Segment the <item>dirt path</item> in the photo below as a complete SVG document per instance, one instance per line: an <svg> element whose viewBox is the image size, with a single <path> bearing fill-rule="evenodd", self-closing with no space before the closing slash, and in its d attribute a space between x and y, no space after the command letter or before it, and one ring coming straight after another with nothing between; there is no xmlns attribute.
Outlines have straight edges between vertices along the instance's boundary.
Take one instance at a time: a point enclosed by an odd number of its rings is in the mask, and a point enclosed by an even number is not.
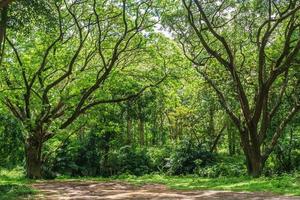
<svg viewBox="0 0 300 200"><path fill-rule="evenodd" d="M246 199L261 200L285 200L300 199L300 197L274 196L268 193L230 192L209 190L201 191L186 191L170 190L165 186L157 184L149 184L142 186L135 186L127 183L115 182L96 182L90 181L86 182L74 181L62 182L48 181L50 182L45 182L33 184L33 187L41 192L33 199L40 200L94 200L103 199L110 200L108 199L117 200L133 199L144 200L175 200L179 199L190 200L196 200L200 199L207 200L215 199L230 200L242 200Z"/></svg>

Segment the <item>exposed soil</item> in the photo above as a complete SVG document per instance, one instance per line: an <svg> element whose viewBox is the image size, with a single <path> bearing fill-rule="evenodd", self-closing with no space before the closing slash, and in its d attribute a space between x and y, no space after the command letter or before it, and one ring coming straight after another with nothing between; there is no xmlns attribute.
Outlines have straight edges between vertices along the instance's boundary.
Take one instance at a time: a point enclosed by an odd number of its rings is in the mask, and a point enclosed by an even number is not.
<svg viewBox="0 0 300 200"><path fill-rule="evenodd" d="M40 191L38 195L34 196L33 199L40 200L67 200L71 199L82 200L94 200L103 199L124 200L128 199L149 200L175 200L179 199L190 200L196 200L200 199L207 200L215 199L230 200L243 200L247 199L256 200L285 200L300 199L299 197L280 196L268 193L256 192L258 193L246 192L240 192L220 191L210 190L188 191L172 190L163 185L155 184L149 184L141 186L137 186L121 182L108 182L80 181L70 181L66 182L51 181L36 183L31 186Z"/></svg>

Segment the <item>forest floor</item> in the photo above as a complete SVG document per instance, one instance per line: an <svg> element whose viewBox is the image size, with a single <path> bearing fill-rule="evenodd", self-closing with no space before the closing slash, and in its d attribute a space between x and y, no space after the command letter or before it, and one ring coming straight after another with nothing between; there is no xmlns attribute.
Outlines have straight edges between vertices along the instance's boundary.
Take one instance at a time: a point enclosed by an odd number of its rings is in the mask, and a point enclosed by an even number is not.
<svg viewBox="0 0 300 200"><path fill-rule="evenodd" d="M272 193L262 192L238 192L214 190L181 190L171 189L164 185L160 184L150 184L136 185L124 182L116 181L107 182L91 181L86 180L84 181L75 180L71 181L55 181L45 181L34 183L31 186L39 192L30 198L28 199L47 200L65 200L69 199L76 200L112 199L114 200L127 199L150 200L150 199L157 200L171 200L180 199L189 200L204 199L241 200L247 199L264 200L285 200L300 199L300 197L295 197L279 195L276 195Z"/></svg>
<svg viewBox="0 0 300 200"><path fill-rule="evenodd" d="M22 168L18 168L11 170L0 169L0 200L14 200L18 199L43 200L57 200L80 199L85 200L92 199L155 199L153 200L170 199L230 199L234 200L253 199L257 200L261 199L278 200L285 199L289 200L296 199L300 199L300 174L298 173L267 177L262 177L254 179L250 177L228 177L206 178L192 175L188 176L171 176L156 174L152 174L141 176L136 176L123 174L115 177L106 178L100 177L73 177L61 176L53 180L29 180L25 178Z"/></svg>

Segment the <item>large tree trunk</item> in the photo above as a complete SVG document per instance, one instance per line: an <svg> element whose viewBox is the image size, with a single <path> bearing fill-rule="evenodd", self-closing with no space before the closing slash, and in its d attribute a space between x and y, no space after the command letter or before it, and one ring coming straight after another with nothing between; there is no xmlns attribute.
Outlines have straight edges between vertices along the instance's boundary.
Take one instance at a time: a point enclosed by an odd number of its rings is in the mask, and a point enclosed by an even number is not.
<svg viewBox="0 0 300 200"><path fill-rule="evenodd" d="M26 174L27 178L34 179L38 179L42 177L42 168L41 151L42 143L40 142L35 138L32 137L28 139L25 145L26 161Z"/></svg>
<svg viewBox="0 0 300 200"><path fill-rule="evenodd" d="M259 155L249 154L251 155L246 155L247 168L248 172L249 175L256 178L261 176L264 165L264 162L261 156Z"/></svg>
<svg viewBox="0 0 300 200"><path fill-rule="evenodd" d="M253 177L257 177L261 176L264 165L265 159L262 158L260 147L259 145L252 144L248 141L244 141L249 139L243 135L245 134L244 132L242 136L241 138L242 142L242 146L246 159L246 163L248 174Z"/></svg>

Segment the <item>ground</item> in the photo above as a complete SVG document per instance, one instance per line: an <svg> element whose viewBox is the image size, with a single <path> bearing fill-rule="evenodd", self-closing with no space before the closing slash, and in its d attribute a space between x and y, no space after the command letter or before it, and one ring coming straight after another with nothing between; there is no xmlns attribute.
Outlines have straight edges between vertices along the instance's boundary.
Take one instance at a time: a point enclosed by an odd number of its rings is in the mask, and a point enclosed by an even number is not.
<svg viewBox="0 0 300 200"><path fill-rule="evenodd" d="M224 177L208 178L191 175L189 176L170 176L158 174L153 174L141 176L136 176L125 174L114 177L107 178L99 177L75 177L60 176L53 180L29 180L25 178L22 168L17 168L13 170L0 169L0 200L15 200L19 199L44 200L92 199L151 199L158 200L162 199L166 200L171 199L231 199L252 199L256 200L263 199L276 200L285 200L300 199L300 173L284 174L279 176L261 177L256 179L249 177Z"/></svg>
<svg viewBox="0 0 300 200"><path fill-rule="evenodd" d="M32 187L38 191L38 194L31 198L38 200L66 200L70 199L75 200L111 199L118 200L130 199L147 200L151 199L156 200L174 200L180 199L189 200L204 199L241 200L247 199L264 200L285 200L300 199L300 197L295 197L279 195L275 195L271 193L261 192L236 192L212 190L195 190L191 191L170 189L166 186L161 184L155 184L135 185L118 181L105 182L91 181L77 181L45 181L32 184Z"/></svg>

